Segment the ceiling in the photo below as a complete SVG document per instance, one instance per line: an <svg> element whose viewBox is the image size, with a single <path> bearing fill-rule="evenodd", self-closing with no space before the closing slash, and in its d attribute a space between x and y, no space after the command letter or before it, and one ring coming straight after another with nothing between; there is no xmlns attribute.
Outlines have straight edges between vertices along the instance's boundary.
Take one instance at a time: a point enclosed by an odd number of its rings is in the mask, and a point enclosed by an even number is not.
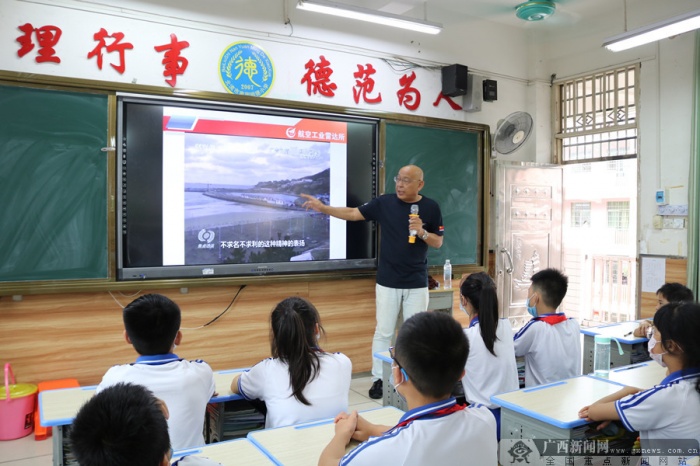
<svg viewBox="0 0 700 466"><path fill-rule="evenodd" d="M623 0L553 0L556 6L556 13L545 20L534 23L529 23L517 18L515 14L516 6L526 0L373 0L333 0L337 3L349 4L391 13L446 23L452 19L457 20L472 18L492 21L516 27L529 27L535 23L544 27L567 27L577 22L582 18L589 18L611 14L619 15L622 23Z"/></svg>

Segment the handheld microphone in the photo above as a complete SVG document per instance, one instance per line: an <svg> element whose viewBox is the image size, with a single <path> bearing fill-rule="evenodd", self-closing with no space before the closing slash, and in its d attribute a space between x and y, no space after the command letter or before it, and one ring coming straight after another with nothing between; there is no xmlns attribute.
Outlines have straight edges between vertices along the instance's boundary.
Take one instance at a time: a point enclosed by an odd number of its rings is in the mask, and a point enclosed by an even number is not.
<svg viewBox="0 0 700 466"><path fill-rule="evenodd" d="M412 204L410 207L410 211L409 218L418 217L419 209L419 208L418 204ZM415 243L416 240L417 230L411 229L409 232L410 234L408 239L409 243Z"/></svg>

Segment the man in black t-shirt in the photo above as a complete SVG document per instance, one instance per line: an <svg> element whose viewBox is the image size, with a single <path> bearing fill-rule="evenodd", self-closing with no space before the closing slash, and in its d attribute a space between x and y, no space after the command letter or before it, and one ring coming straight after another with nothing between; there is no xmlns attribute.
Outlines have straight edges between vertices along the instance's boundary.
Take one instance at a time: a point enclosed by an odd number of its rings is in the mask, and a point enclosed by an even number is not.
<svg viewBox="0 0 700 466"><path fill-rule="evenodd" d="M394 180L396 184L396 193L382 195L359 207L332 207L307 194L301 194L306 200L304 207L347 221L377 221L380 225L380 251L376 282L376 312L377 324L373 340L372 353L387 351L394 333L399 312L403 309L404 321L416 313L427 310L428 303L427 246L438 248L442 246L443 224L440 208L435 201L419 194L424 185L422 170L413 164L400 169ZM373 359L372 375L374 380L369 392L370 398L377 399L383 396L381 360ZM419 209L417 215L411 215L411 207L414 203ZM415 231L415 242L409 242L410 230Z"/></svg>

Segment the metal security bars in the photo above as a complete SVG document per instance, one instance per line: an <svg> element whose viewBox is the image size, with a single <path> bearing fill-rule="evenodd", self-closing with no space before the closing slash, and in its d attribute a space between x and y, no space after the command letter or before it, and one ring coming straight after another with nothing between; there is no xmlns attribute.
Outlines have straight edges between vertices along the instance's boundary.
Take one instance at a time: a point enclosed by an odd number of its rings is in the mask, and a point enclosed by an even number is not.
<svg viewBox="0 0 700 466"><path fill-rule="evenodd" d="M555 83L554 92L554 105L555 161L561 163L580 163L585 161L610 160L637 157L637 113L639 64L634 64L620 68L596 73Z"/></svg>

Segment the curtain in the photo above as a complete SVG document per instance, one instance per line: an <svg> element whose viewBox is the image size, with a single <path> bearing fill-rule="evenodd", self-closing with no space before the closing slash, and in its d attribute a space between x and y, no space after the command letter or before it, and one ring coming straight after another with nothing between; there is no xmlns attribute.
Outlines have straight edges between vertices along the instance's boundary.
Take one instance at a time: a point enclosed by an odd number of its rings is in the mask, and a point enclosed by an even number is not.
<svg viewBox="0 0 700 466"><path fill-rule="evenodd" d="M688 286L693 292L697 300L700 289L700 275L699 271L700 255L700 212L700 138L700 29L695 34L694 73L693 96L693 108L691 122L691 142L690 163L689 194L688 239L688 255L687 268Z"/></svg>

